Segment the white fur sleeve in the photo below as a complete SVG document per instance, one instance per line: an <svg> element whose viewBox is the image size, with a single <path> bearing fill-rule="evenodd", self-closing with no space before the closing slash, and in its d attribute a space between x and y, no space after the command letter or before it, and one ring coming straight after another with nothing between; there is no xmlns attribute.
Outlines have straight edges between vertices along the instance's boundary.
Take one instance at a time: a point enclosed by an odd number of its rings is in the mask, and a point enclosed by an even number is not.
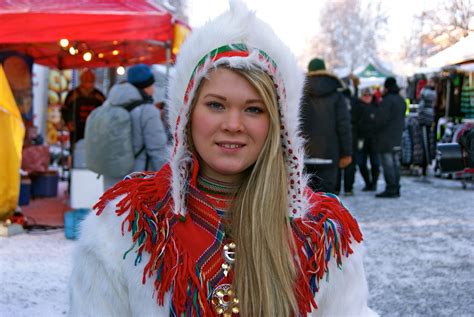
<svg viewBox="0 0 474 317"><path fill-rule="evenodd" d="M316 294L315 298L318 308L317 310L312 312L311 316L326 316L330 317L343 316L353 317L358 316L377 316L379 315L369 308L367 304L368 296L368 288L363 263L363 256L364 250L362 244L353 242L351 246L354 252L348 257L344 257L341 270L337 266L334 257L329 261L328 266L329 277L325 276L320 280L320 288Z"/></svg>
<svg viewBox="0 0 474 317"><path fill-rule="evenodd" d="M121 225L122 217L115 216L115 206L120 197L107 205L101 216L96 216L93 211L81 224L81 232L74 255L73 266L70 282L70 307L69 316L131 316L128 295L128 288L122 272L122 257L125 244L121 231Z"/></svg>

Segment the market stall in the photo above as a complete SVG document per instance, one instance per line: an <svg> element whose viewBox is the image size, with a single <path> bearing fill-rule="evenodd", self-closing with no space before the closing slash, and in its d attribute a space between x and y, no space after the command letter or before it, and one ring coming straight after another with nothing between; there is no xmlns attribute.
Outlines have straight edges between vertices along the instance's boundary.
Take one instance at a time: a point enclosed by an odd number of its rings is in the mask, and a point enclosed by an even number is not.
<svg viewBox="0 0 474 317"><path fill-rule="evenodd" d="M376 63L370 61L366 66L358 67L354 72L356 76L360 78L360 84L359 89L370 87L379 87L383 86L385 79L390 76L394 76L392 73Z"/></svg>
<svg viewBox="0 0 474 317"><path fill-rule="evenodd" d="M0 0L0 17L2 24L0 31L0 64L4 66L6 76L24 123L32 120L32 87L34 82L32 72L33 64L40 64L58 70L64 70L78 68L114 67L132 65L138 63L171 65L185 34L189 31L189 27L174 18L172 14L153 1L141 0L131 1L111 0L83 0L68 2L53 0L20 0L16 1ZM11 205L1 204L0 209L0 218L12 213ZM22 144L23 140L18 135L8 134L13 142ZM0 184L17 187L16 184ZM21 161L21 156L14 156ZM15 190L17 198L19 190ZM62 79L58 84L62 86ZM0 178L0 182L7 181Z"/></svg>

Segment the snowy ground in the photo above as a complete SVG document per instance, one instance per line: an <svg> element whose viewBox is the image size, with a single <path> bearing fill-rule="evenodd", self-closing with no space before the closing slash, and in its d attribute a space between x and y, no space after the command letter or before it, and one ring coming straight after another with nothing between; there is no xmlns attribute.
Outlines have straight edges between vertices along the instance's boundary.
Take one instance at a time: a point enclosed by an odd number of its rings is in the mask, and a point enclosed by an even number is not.
<svg viewBox="0 0 474 317"><path fill-rule="evenodd" d="M385 200L373 198L373 194L359 191L362 186L358 178L354 197L341 197L344 203L352 210L362 227L367 248L365 264L371 295L369 305L383 316L474 316L474 185L463 191L459 181L431 178L429 183L421 182L416 178L405 176L402 180L402 198ZM75 242L66 240L62 231L38 234L24 234L8 238L0 238L0 317L19 316L64 316L68 310L67 281L71 266L71 253Z"/></svg>

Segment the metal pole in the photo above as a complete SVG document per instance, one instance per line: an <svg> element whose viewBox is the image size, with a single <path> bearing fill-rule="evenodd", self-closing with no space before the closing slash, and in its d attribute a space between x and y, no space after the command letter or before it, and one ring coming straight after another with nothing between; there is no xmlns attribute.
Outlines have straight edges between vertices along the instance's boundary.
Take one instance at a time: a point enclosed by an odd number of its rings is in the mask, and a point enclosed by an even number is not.
<svg viewBox="0 0 474 317"><path fill-rule="evenodd" d="M451 89L451 79L448 75L447 89L446 98L445 116L445 117L448 122L449 116L448 112L449 114L450 103L451 97L450 99Z"/></svg>
<svg viewBox="0 0 474 317"><path fill-rule="evenodd" d="M171 45L170 41L167 41L165 45L166 51L166 78L165 91L165 95L166 101L168 98L168 88L169 78L171 63Z"/></svg>

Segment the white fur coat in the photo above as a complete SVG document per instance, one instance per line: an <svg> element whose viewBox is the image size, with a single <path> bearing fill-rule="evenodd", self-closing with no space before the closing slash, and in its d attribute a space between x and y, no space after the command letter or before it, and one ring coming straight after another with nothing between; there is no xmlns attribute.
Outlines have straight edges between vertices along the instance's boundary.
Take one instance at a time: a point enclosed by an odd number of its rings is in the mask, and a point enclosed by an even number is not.
<svg viewBox="0 0 474 317"><path fill-rule="evenodd" d="M154 292L153 278L147 279L146 285L142 284L143 269L148 260L148 254L144 253L141 263L134 265L135 257L132 253L123 260L123 256L132 244L132 237L128 231L122 236L121 228L125 215L119 217L115 213L115 206L122 196L109 203L100 217L92 213L81 224L81 235L74 256L74 265L70 282L70 307L69 316L85 317L90 316L169 316L169 296L165 297L164 305L159 305L153 296ZM335 260L331 259L329 263L329 279L323 278L320 283L320 288L315 297L318 309L312 312L311 316L378 316L367 305L368 289L363 266L363 245L354 242L351 246L355 252L347 258L343 256L342 269L337 268Z"/></svg>

